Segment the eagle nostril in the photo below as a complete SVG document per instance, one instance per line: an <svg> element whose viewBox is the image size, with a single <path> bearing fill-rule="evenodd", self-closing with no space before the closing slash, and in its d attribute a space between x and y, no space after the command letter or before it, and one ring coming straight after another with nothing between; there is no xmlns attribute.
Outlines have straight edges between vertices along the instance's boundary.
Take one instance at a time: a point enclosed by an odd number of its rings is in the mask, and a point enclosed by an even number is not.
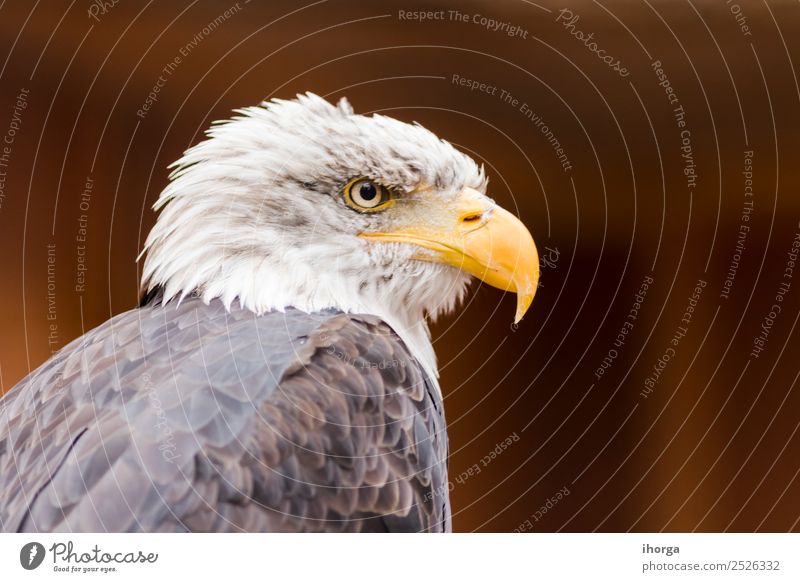
<svg viewBox="0 0 800 582"><path fill-rule="evenodd" d="M473 213L463 216L461 220L462 220L463 223L467 223L479 221L482 217L483 216L483 212L479 212L477 213Z"/></svg>

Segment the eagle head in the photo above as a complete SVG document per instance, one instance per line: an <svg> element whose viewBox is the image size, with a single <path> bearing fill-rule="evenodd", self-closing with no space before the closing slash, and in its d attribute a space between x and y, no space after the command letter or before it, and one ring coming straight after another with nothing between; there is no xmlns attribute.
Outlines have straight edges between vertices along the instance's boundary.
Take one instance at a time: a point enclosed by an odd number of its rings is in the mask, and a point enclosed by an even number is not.
<svg viewBox="0 0 800 582"><path fill-rule="evenodd" d="M229 307L234 300L256 313L293 307L310 312L331 308L380 316L395 329L429 371L436 371L425 319L453 309L462 298L471 276L517 295L516 322L526 313L538 285L539 261L533 238L521 222L486 195L487 180L481 166L419 124L409 124L378 114L367 116L355 114L345 98L334 105L310 92L293 100L274 100L236 111L237 117L211 125L205 140L189 149L172 167L171 181L154 204L161 212L145 243L146 259L141 283L146 292L159 287L164 302L194 293L207 301L218 297Z"/></svg>

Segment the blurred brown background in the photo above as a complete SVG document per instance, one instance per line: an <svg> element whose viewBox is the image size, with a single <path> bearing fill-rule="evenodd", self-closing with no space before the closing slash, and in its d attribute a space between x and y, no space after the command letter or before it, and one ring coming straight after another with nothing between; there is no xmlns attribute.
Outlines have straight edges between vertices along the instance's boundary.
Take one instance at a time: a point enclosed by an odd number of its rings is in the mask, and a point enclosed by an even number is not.
<svg viewBox="0 0 800 582"><path fill-rule="evenodd" d="M233 108L310 90L334 100L346 94L358 112L380 111L407 121L418 121L487 165L491 195L529 224L545 260L541 289L528 317L513 330L514 298L480 286L457 316L434 326L450 430L454 524L457 531L800 531L800 390L797 385L800 357L795 331L800 311L800 270L790 271L792 244L800 232L800 95L796 67L800 62L800 6L795 2L706 1L494 2L216 1L31 2L16 0L0 3L0 195L0 246L4 262L0 290L0 381L5 391L60 347L115 314L135 306L139 293L137 255L156 214L150 208L167 179L167 167L214 120L227 117ZM687 326L684 314L698 279L706 282ZM414 21L403 15L418 10L444 11L440 20ZM653 278L635 320L628 317L643 281ZM487 92L453 83L453 75L487 84ZM164 80L151 108L138 114L162 75ZM659 60L676 102L654 69ZM752 195L746 189L746 164L751 165ZM182 62L165 74L164 69L179 55ZM676 346L669 342L685 326Z"/></svg>

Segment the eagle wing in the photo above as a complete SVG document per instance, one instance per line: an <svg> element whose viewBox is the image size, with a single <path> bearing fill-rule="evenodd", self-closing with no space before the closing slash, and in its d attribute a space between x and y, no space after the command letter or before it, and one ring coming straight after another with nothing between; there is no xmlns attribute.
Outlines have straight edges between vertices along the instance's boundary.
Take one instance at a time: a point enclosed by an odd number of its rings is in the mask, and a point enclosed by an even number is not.
<svg viewBox="0 0 800 582"><path fill-rule="evenodd" d="M441 400L432 383L395 333L378 318L332 312L308 314L292 309L257 316L247 310L192 298L181 303L154 304L119 315L65 347L0 400L0 528L5 531L434 531L450 530L446 467L447 443Z"/></svg>

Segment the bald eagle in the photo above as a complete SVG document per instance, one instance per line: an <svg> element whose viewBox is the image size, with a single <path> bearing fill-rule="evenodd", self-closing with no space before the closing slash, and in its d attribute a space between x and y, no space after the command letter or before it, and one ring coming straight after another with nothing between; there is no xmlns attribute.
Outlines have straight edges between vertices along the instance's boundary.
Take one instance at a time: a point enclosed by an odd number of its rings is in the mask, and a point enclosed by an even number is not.
<svg viewBox="0 0 800 582"><path fill-rule="evenodd" d="M205 140L184 152L155 206L161 212L144 246L141 306L117 316L70 343L22 381L0 401L0 526L3 531L448 531L451 527L447 472L448 443L436 364L426 320L455 308L472 276L517 295L517 322L528 309L537 286L539 263L533 239L521 222L486 196L485 172L474 161L426 129L380 115L358 116L344 98L335 105L311 93L239 110L233 119L213 124Z"/></svg>

